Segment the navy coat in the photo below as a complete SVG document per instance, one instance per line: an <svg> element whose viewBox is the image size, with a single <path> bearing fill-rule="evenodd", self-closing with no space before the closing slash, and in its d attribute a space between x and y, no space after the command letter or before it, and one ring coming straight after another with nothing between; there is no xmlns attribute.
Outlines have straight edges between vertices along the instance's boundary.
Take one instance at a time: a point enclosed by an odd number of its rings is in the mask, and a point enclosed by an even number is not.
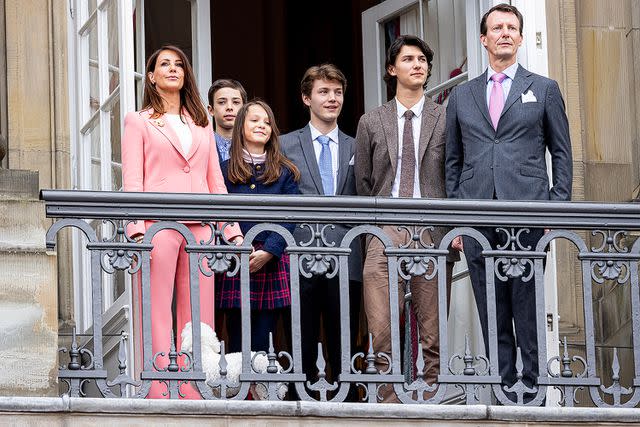
<svg viewBox="0 0 640 427"><path fill-rule="evenodd" d="M229 181L228 176L228 160L221 163L221 169L224 178L228 193L232 194L236 193L243 194L273 194L277 195L290 194L299 194L298 184L295 181L293 175L286 166L281 168L281 174L278 180L269 184L264 184L260 178L264 170L264 163L253 164L253 174L250 180L246 183L236 184ZM257 235L253 242L259 242L263 243L262 249L272 254L276 257L280 257L286 246L286 242L278 233L266 231ZM239 224L243 234L245 234L254 226L259 223L254 222L241 222ZM289 223L282 223L280 224L292 233L295 228L295 224Z"/></svg>

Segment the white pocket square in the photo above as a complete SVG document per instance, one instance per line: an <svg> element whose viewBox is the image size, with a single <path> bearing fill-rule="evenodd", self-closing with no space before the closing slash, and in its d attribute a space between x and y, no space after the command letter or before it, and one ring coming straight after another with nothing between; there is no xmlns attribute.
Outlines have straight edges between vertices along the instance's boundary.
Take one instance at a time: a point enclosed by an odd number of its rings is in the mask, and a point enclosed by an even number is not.
<svg viewBox="0 0 640 427"><path fill-rule="evenodd" d="M355 156L352 156L349 162L349 166L353 166L355 164L354 157Z"/></svg>
<svg viewBox="0 0 640 427"><path fill-rule="evenodd" d="M521 101L522 103L537 102L537 99L531 90L526 91L528 92L522 94L521 97Z"/></svg>

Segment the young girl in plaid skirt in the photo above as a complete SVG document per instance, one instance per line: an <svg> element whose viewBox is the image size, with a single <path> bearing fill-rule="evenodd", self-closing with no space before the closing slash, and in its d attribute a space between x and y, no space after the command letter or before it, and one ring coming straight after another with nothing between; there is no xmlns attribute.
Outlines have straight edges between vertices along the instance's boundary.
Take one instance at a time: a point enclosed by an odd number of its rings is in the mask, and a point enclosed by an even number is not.
<svg viewBox="0 0 640 427"><path fill-rule="evenodd" d="M234 126L229 159L221 164L222 173L229 193L260 194L299 194L297 182L301 175L294 164L281 154L278 137L279 132L271 109L264 101L254 100L244 105L238 112ZM266 231L259 234L252 242L254 249L249 261L250 281L251 333L252 351L268 350L268 332L275 332L279 309L290 306L291 300L289 281L289 256L283 252L286 246L285 240L277 233ZM216 308L227 310L227 331L229 336L228 351L240 351L241 334L240 299L240 277L239 273L232 277L224 275L216 284ZM244 235L257 223L241 222L240 226ZM292 233L296 224L281 224Z"/></svg>

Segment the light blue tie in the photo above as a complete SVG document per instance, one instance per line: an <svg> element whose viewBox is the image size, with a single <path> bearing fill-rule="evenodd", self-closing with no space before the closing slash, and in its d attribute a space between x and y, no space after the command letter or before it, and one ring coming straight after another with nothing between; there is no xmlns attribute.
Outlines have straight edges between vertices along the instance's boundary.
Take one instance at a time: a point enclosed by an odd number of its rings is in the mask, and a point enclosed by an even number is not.
<svg viewBox="0 0 640 427"><path fill-rule="evenodd" d="M332 157L329 145L331 140L328 136L322 135L317 137L318 141L322 146L319 158L319 168L325 195L334 195L334 183L332 165Z"/></svg>

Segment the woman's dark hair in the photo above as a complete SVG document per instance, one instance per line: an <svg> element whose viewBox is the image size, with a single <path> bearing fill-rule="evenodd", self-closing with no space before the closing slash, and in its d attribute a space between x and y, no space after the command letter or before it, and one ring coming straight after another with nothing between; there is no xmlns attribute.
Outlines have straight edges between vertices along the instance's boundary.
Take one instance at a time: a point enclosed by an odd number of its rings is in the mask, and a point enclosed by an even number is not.
<svg viewBox="0 0 640 427"><path fill-rule="evenodd" d="M258 106L264 109L267 114L271 128L271 136L265 146L266 158L264 173L260 177L263 183L268 184L272 183L278 180L281 174L281 167L285 167L290 170L293 175L296 182L300 180L300 173L297 167L281 153L279 142L279 131L276 124L273 112L267 103L259 99L255 99L243 105L238 112L234 123L228 168L228 180L234 184L247 183L253 175L253 169L243 158L243 149L246 149L246 143L244 133L244 126L248 111L251 106Z"/></svg>
<svg viewBox="0 0 640 427"><path fill-rule="evenodd" d="M154 72L158 58L161 52L167 50L171 51L177 54L183 64L184 73L183 86L180 91L180 111L184 110L188 113L195 124L201 127L206 127L209 122L205 108L200 99L193 71L188 59L184 52L178 47L170 45L165 45L153 53L149 58L146 65L145 76L145 81L143 95L143 109L153 109L152 118L156 118L165 113L164 104L162 98L155 85L151 82L150 75Z"/></svg>
<svg viewBox="0 0 640 427"><path fill-rule="evenodd" d="M397 77L389 74L389 67L394 66L398 55L403 46L414 46L419 48L425 56L428 64L427 77L423 86L425 89L431 75L432 65L434 54L433 50L421 39L415 36L409 35L402 35L396 38L387 51L385 66L385 74L383 78L388 87L395 93L397 86Z"/></svg>

